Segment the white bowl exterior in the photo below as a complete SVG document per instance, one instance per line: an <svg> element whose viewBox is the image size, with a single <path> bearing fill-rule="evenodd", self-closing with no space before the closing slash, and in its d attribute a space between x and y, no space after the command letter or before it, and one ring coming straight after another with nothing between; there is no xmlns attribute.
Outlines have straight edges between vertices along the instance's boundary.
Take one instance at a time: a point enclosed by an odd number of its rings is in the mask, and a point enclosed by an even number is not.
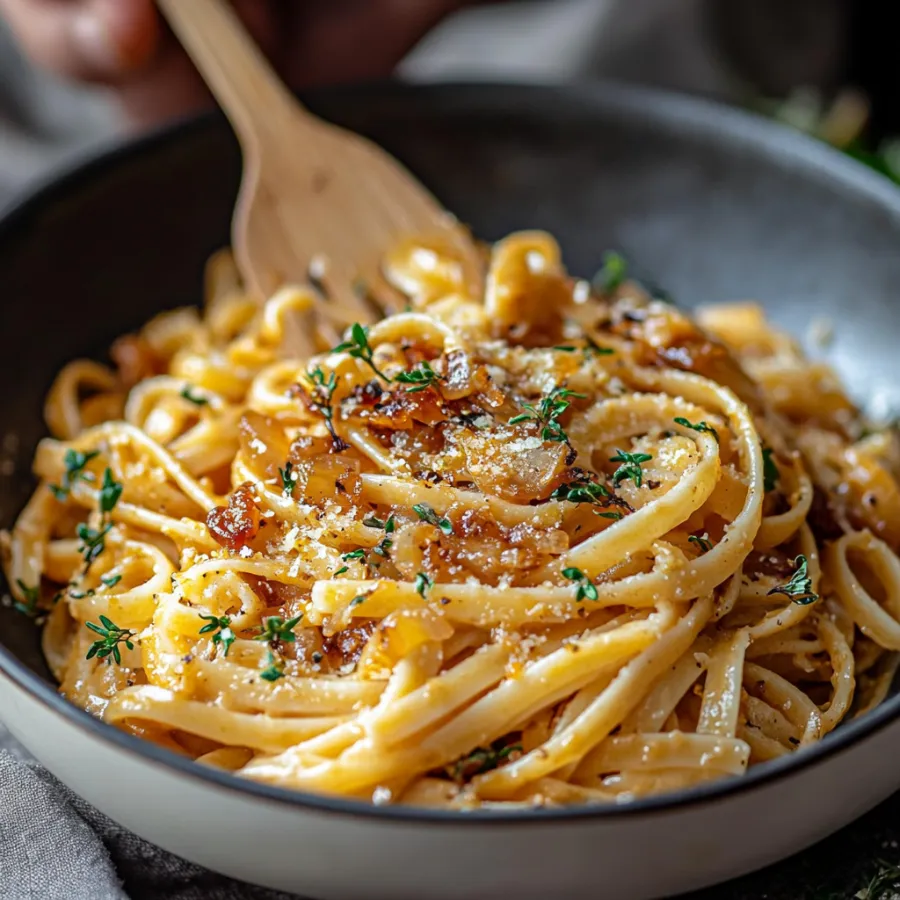
<svg viewBox="0 0 900 900"><path fill-rule="evenodd" d="M94 806L139 835L184 858L236 878L324 900L360 900L364 898L451 900L488 896L514 896L519 900L544 900L548 897L595 898L602 895L623 900L668 896L731 878L793 854L856 818L900 787L900 769L894 763L900 735L900 721L894 721L841 751L757 787L704 802L631 815L511 823L407 821L339 813L275 801L192 777L121 747L76 724L0 674L0 713L10 731L57 777Z"/></svg>

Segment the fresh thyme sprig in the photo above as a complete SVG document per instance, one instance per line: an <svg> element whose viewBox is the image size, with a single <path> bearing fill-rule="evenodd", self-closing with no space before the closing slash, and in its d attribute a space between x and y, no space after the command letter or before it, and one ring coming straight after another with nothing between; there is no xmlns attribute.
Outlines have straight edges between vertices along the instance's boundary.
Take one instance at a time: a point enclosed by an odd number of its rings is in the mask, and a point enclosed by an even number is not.
<svg viewBox="0 0 900 900"><path fill-rule="evenodd" d="M391 379L375 366L373 359L374 353L368 341L368 330L358 323L354 323L350 330L350 340L341 343L333 348L332 352L348 352L351 357L361 360L369 366L375 374L386 382L390 383Z"/></svg>
<svg viewBox="0 0 900 900"><path fill-rule="evenodd" d="M372 548L371 552L384 558L388 558L393 541L389 536L394 533L396 525L394 516L391 514L385 522L374 516L369 517L363 521L363 524L369 527L382 528L385 533L385 537L377 545Z"/></svg>
<svg viewBox="0 0 900 900"><path fill-rule="evenodd" d="M16 600L13 604L13 608L18 612L24 615L31 617L35 616L38 610L38 605L40 598L40 590L38 586L27 586L21 579L17 579L16 584L24 599L24 602Z"/></svg>
<svg viewBox="0 0 900 900"><path fill-rule="evenodd" d="M583 478L565 483L556 488L550 495L551 499L566 501L578 504L582 503L607 505L604 501L609 500L612 496L609 490L601 483Z"/></svg>
<svg viewBox="0 0 900 900"><path fill-rule="evenodd" d="M110 468L106 468L99 494L99 508L101 516L99 528L94 528L84 523L78 525L76 531L81 543L78 550L83 554L85 572L94 560L98 558L105 550L105 538L112 528L112 523L108 518L120 498L123 490L123 484L115 481Z"/></svg>
<svg viewBox="0 0 900 900"><path fill-rule="evenodd" d="M368 556L371 553L384 559L388 559L390 550L393 544L393 540L390 536L395 532L396 522L392 513L386 520L381 520L377 516L372 515L363 520L362 524L368 527L383 530L386 535L377 544L368 550L364 548L358 548L342 554L341 558L343 562L360 561L377 569L381 564L377 561L371 561ZM347 567L343 566L336 574L341 574L347 571Z"/></svg>
<svg viewBox="0 0 900 900"><path fill-rule="evenodd" d="M84 591L72 590L76 585L75 580L67 584L65 589L53 598L54 604L65 595L66 589L70 598L76 600L94 596L98 593L98 589L90 588ZM100 580L103 586L110 590L123 579L120 574L100 576Z"/></svg>
<svg viewBox="0 0 900 900"><path fill-rule="evenodd" d="M502 746L496 741L491 747L478 747L446 768L448 773L455 781L465 781L477 775L496 769L514 753L522 753L523 747L520 743Z"/></svg>
<svg viewBox="0 0 900 900"><path fill-rule="evenodd" d="M774 490L777 486L780 479L780 471L773 458L774 452L772 448L762 448L764 484L764 490L767 492Z"/></svg>
<svg viewBox="0 0 900 900"><path fill-rule="evenodd" d="M77 526L76 533L81 542L78 549L82 554L86 569L105 551L105 538L112 528L112 523L108 523L96 529L83 523Z"/></svg>
<svg viewBox="0 0 900 900"><path fill-rule="evenodd" d="M430 388L437 388L440 381L444 380L443 376L439 375L432 367L428 361L422 361L415 369L399 373L394 380L400 383L409 385L406 389L406 393L418 393Z"/></svg>
<svg viewBox="0 0 900 900"><path fill-rule="evenodd" d="M181 397L195 405L200 406L205 406L209 404L209 399L203 395L194 393L193 385L187 384L180 393Z"/></svg>
<svg viewBox="0 0 900 900"><path fill-rule="evenodd" d="M790 597L795 604L802 605L808 605L815 602L819 599L819 595L812 590L812 582L808 572L808 561L805 555L798 555L794 560L795 572L787 583L775 587L768 591L768 595L782 594Z"/></svg>
<svg viewBox="0 0 900 900"><path fill-rule="evenodd" d="M266 618L260 634L256 636L255 640L271 642L280 641L286 643L292 643L296 641L296 636L293 630L302 618L302 614L287 620L279 616L272 616Z"/></svg>
<svg viewBox="0 0 900 900"><path fill-rule="evenodd" d="M602 268L594 275L593 285L606 293L611 293L620 287L628 277L628 264L625 258L616 251L608 251L604 254Z"/></svg>
<svg viewBox="0 0 900 900"><path fill-rule="evenodd" d="M99 495L99 503L101 515L107 515L111 513L120 498L123 491L123 484L115 481L110 468L106 468L104 474Z"/></svg>
<svg viewBox="0 0 900 900"><path fill-rule="evenodd" d="M281 678L285 677L284 672L284 662L281 657L277 657L270 648L267 653L267 667L260 672L260 677L265 680L270 682L274 682Z"/></svg>
<svg viewBox="0 0 900 900"><path fill-rule="evenodd" d="M616 487L624 480L632 480L636 487L640 488L642 484L643 474L641 467L643 463L651 461L653 457L645 453L630 453L617 449L616 455L610 458L611 462L621 463L612 477L613 483Z"/></svg>
<svg viewBox="0 0 900 900"><path fill-rule="evenodd" d="M718 444L719 436L717 430L704 421L697 423L691 423L686 417L676 417L674 420L675 423L698 432L703 432L711 434L715 439Z"/></svg>
<svg viewBox="0 0 900 900"><path fill-rule="evenodd" d="M566 501L577 504L588 504L592 506L592 512L599 517L616 520L623 519L624 513L618 510L611 510L610 507L615 506L631 511L631 507L623 500L612 493L601 483L592 479L588 473L582 471L577 478L558 487L551 493L550 498L555 500Z"/></svg>
<svg viewBox="0 0 900 900"><path fill-rule="evenodd" d="M573 567L569 567L562 570L562 576L568 580L575 582L577 584L576 601L581 601L587 599L594 601L598 600L598 592L595 584L580 569Z"/></svg>
<svg viewBox="0 0 900 900"><path fill-rule="evenodd" d="M394 530L393 515L389 515L388 520L382 520L373 514L363 520L362 524L366 526L391 532Z"/></svg>
<svg viewBox="0 0 900 900"><path fill-rule="evenodd" d="M582 347L577 347L573 345L558 345L553 347L554 350L562 352L574 352L581 350L586 361L592 356L612 355L616 352L614 349L602 346L596 343L587 333L582 335L582 339L586 345Z"/></svg>
<svg viewBox="0 0 900 900"><path fill-rule="evenodd" d="M701 556L711 550L713 546L712 541L705 536L690 535L688 541L697 545Z"/></svg>
<svg viewBox="0 0 900 900"><path fill-rule="evenodd" d="M346 450L349 446L336 432L333 419L333 397L337 384L336 374L332 371L326 376L321 367L318 366L305 374L313 386L310 396L312 407L321 414L331 437L333 446L336 451Z"/></svg>
<svg viewBox="0 0 900 900"><path fill-rule="evenodd" d="M223 656L227 656L230 648L236 638L233 631L230 626L231 620L230 616L201 615L200 618L209 623L200 629L199 634L212 634L211 638L213 645L223 647Z"/></svg>
<svg viewBox="0 0 900 900"><path fill-rule="evenodd" d="M99 455L100 451L83 452L68 448L64 456L65 471L60 485L50 484L49 489L58 500L62 501L67 498L71 489L78 480L89 482L94 480L93 474L84 471L86 464Z"/></svg>
<svg viewBox="0 0 900 900"><path fill-rule="evenodd" d="M284 497L291 498L298 479L299 473L295 468L293 462L288 460L284 468L279 467L278 470L282 485L282 494Z"/></svg>
<svg viewBox="0 0 900 900"><path fill-rule="evenodd" d="M528 411L517 415L509 419L509 424L513 425L527 421L533 421L541 426L541 440L561 443L567 442L568 438L558 419L570 406L569 398L587 399L585 395L564 388L556 387L542 398L537 408L530 404L523 404L524 409Z"/></svg>
<svg viewBox="0 0 900 900"><path fill-rule="evenodd" d="M134 645L131 639L136 633L130 630L120 628L106 616L100 615L100 625L90 622L85 623L86 627L101 637L94 641L86 655L86 659L98 658L107 660L108 666L114 659L117 665L121 665L121 653L119 645L123 643L128 650L134 650Z"/></svg>
<svg viewBox="0 0 900 900"><path fill-rule="evenodd" d="M424 599L425 599L427 593L433 586L433 581L425 572L417 572L415 579L415 588L418 594Z"/></svg>
<svg viewBox="0 0 900 900"><path fill-rule="evenodd" d="M437 527L444 534L450 536L453 532L453 524L449 519L439 516L430 504L422 503L413 506L412 508L420 520Z"/></svg>

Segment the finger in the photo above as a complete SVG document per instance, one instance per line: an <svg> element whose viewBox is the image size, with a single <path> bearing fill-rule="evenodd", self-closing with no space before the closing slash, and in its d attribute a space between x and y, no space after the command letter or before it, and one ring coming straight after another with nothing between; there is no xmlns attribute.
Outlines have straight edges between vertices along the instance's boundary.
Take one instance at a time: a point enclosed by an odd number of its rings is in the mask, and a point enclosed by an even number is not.
<svg viewBox="0 0 900 900"><path fill-rule="evenodd" d="M190 61L168 28L163 24L159 49L151 65L142 70L139 75L120 84L117 93L120 104L132 126L142 128L172 118L189 114L213 105L213 100ZM248 30L267 55L274 54L285 34L269 2L257 0L235 0L234 5Z"/></svg>
<svg viewBox="0 0 900 900"><path fill-rule="evenodd" d="M141 68L154 55L159 35L158 21L152 0L0 0L0 12L4 15L25 51L34 62L58 74L79 79L106 81L116 81Z"/></svg>
<svg viewBox="0 0 900 900"><path fill-rule="evenodd" d="M441 19L451 11L466 4L465 0L328 0L317 0L311 3L290 5L292 21L293 51L284 61L283 70L285 79L293 86L367 79L387 75L405 54Z"/></svg>

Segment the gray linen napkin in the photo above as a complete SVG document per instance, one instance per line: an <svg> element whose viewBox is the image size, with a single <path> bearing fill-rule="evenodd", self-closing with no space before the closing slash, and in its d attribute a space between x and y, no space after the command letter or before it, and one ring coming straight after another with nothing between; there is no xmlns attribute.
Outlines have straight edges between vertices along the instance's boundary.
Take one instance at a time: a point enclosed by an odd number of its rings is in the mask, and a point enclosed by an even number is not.
<svg viewBox="0 0 900 900"><path fill-rule="evenodd" d="M0 749L0 897L4 900L183 900L292 900L287 894L253 887L215 874L164 851L130 833L77 797L42 767Z"/></svg>

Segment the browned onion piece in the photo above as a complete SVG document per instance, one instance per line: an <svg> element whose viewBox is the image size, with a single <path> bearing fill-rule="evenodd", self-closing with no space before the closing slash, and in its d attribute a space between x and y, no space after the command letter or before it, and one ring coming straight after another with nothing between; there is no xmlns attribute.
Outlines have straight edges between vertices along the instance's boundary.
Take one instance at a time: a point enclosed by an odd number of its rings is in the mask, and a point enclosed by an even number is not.
<svg viewBox="0 0 900 900"><path fill-rule="evenodd" d="M466 431L458 433L457 440L465 452L467 468L474 483L483 492L514 503L525 504L546 498L557 484L566 464L568 449L567 444L542 441L538 436L526 434L523 430L499 428L489 431Z"/></svg>

